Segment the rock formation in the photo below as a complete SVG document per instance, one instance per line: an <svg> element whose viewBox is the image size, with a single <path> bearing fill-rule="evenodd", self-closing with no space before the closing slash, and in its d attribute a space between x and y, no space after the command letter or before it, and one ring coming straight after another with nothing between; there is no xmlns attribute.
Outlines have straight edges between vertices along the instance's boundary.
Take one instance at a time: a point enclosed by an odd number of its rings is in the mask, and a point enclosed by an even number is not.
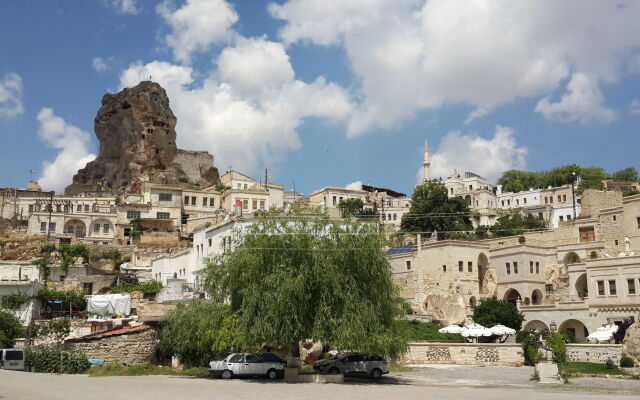
<svg viewBox="0 0 640 400"><path fill-rule="evenodd" d="M99 155L95 160L89 163L73 177L73 184L64 189L67 195L73 195L88 191L110 191L118 193L131 192L139 192L142 182L148 181L155 183L174 185L197 185L204 187L219 183L218 171L213 165L213 157L205 152L194 152L179 150L176 145L176 135L175 128L177 120L169 106L169 99L165 91L158 83L145 81L132 88L127 88L116 94L107 94L103 96L102 103L94 122L95 132L100 144Z"/></svg>
<svg viewBox="0 0 640 400"><path fill-rule="evenodd" d="M636 366L640 366L640 322L636 322L627 329L623 342L622 347L622 354L633 359Z"/></svg>
<svg viewBox="0 0 640 400"><path fill-rule="evenodd" d="M452 293L432 293L428 294L423 304L423 313L432 314L434 319L441 321L444 325L453 324L463 324L466 320L466 309L463 297L456 290Z"/></svg>

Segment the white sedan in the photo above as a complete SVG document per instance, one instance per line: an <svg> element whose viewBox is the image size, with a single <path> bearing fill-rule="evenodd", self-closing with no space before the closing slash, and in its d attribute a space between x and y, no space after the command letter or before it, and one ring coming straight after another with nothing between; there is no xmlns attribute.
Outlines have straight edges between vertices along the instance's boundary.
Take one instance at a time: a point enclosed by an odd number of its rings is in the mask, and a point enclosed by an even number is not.
<svg viewBox="0 0 640 400"><path fill-rule="evenodd" d="M229 379L235 376L253 377L256 376L265 376L273 380L284 376L284 363L265 359L256 354L240 353L233 353L221 361L214 361L210 362L210 367L209 371L210 375L222 377L224 379Z"/></svg>

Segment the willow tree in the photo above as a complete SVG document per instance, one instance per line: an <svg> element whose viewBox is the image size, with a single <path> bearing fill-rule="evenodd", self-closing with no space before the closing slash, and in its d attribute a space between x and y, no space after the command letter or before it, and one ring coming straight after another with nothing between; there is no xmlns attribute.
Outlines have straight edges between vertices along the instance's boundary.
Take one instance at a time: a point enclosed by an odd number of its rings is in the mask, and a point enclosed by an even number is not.
<svg viewBox="0 0 640 400"><path fill-rule="evenodd" d="M291 218L268 216L259 217L247 230L235 250L208 265L205 274L205 282L215 301L229 301L232 309L238 313L244 343L290 347L294 356L300 342L306 339L323 342L337 349L374 352L393 357L406 350L406 340L393 322L402 312L396 288L392 281L391 269L383 251L384 237L375 223L333 221L320 217Z"/></svg>

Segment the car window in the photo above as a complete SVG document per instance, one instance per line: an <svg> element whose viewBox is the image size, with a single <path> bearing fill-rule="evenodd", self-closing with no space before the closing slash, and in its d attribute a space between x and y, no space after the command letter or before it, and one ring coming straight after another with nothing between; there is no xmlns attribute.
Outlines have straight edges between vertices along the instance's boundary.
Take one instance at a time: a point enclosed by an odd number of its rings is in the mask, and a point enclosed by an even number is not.
<svg viewBox="0 0 640 400"><path fill-rule="evenodd" d="M247 356L246 354L245 361L247 363L259 363L260 361L259 357L257 355L253 354L248 354Z"/></svg>
<svg viewBox="0 0 640 400"><path fill-rule="evenodd" d="M238 363L242 362L242 355L240 354L234 354L228 358L227 362L232 363Z"/></svg>
<svg viewBox="0 0 640 400"><path fill-rule="evenodd" d="M24 355L23 351L14 351L8 350L6 351L5 352L5 359L8 361L23 360L23 355Z"/></svg>
<svg viewBox="0 0 640 400"><path fill-rule="evenodd" d="M384 360L381 356L375 355L369 355L369 361L384 361Z"/></svg>
<svg viewBox="0 0 640 400"><path fill-rule="evenodd" d="M272 353L264 353L260 355L259 356L259 357L262 361L267 362L281 362L281 359L276 355Z"/></svg>

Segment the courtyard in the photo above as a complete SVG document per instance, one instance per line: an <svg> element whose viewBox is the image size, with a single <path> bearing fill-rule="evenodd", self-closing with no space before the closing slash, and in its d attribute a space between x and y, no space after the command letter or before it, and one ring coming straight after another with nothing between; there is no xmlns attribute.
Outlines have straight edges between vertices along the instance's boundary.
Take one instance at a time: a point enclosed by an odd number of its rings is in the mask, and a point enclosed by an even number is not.
<svg viewBox="0 0 640 400"><path fill-rule="evenodd" d="M284 398L325 399L329 396L354 400L377 398L418 399L472 399L476 400L527 399L607 399L636 396L640 393L640 381L611 379L576 379L569 385L543 385L529 382L532 368L452 366L434 366L403 372L392 373L378 382L348 378L344 384L291 384L258 379L242 380L201 379L185 377L151 376L94 378L82 375L37 374L0 370L0 400L28 400L32 399L53 400L74 398L83 399L134 399L139 400L188 399L280 399Z"/></svg>

